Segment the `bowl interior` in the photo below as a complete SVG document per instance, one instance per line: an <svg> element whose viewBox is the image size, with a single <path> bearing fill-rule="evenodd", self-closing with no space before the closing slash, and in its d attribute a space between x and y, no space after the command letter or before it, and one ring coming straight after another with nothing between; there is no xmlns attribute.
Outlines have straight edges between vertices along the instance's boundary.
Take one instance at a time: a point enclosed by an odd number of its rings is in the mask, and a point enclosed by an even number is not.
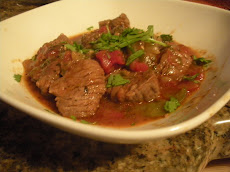
<svg viewBox="0 0 230 172"><path fill-rule="evenodd" d="M145 0L141 2L137 0L99 1L68 0L54 3L33 10L1 22L0 27L0 76L1 80L0 85L0 95L3 100L37 118L70 132L101 140L113 142L125 142L132 143L169 136L184 132L195 127L213 115L230 99L230 77L229 73L230 63L230 34L229 30L230 26L230 12L215 8L187 2L177 1L160 0L152 1ZM98 21L116 17L122 12L127 14L131 22L131 26L139 28L146 29L149 24L154 25L154 32L167 33L172 33L175 40L193 48L208 51L205 55L216 60L207 73L206 79L198 92L191 97L177 112L170 115L166 118L155 121L142 126L123 129L115 129L105 128L98 126L90 126L74 122L68 119L46 112L44 107L31 96L22 83L18 83L14 80L13 75L23 73L22 61L31 57L43 43L53 40L61 33L71 36L84 32L90 26L98 27Z"/></svg>

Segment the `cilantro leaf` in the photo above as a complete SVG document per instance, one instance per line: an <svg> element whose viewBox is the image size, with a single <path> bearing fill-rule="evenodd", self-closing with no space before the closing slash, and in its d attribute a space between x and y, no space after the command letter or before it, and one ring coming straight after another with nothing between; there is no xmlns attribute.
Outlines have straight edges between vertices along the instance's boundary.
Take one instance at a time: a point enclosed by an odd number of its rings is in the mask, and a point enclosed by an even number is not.
<svg viewBox="0 0 230 172"><path fill-rule="evenodd" d="M192 81L194 81L197 77L198 76L200 75L198 74L194 74L196 75L188 76L183 76L183 80Z"/></svg>
<svg viewBox="0 0 230 172"><path fill-rule="evenodd" d="M122 48L127 47L132 44L138 41L150 42L151 43L156 43L164 47L167 47L168 45L166 43L153 39L153 26L151 25L149 26L148 27L146 32L142 31L144 30L133 28L129 28L124 30L121 35L117 36L118 35L113 35L110 33L102 34L102 36L96 41L91 43L93 46L97 51L104 50L108 50L112 51L117 49L121 49Z"/></svg>
<svg viewBox="0 0 230 172"><path fill-rule="evenodd" d="M179 101L174 97L171 97L169 101L166 101L165 106L164 104L164 108L167 112L171 112L170 113L175 111L180 105Z"/></svg>
<svg viewBox="0 0 230 172"><path fill-rule="evenodd" d="M114 74L116 75L110 75L108 79L106 87L108 88L116 86L123 85L130 82L129 80L125 79L119 74Z"/></svg>
<svg viewBox="0 0 230 172"><path fill-rule="evenodd" d="M90 124L94 125L98 123L96 122L89 122L85 120L80 120L80 123L86 124Z"/></svg>
<svg viewBox="0 0 230 172"><path fill-rule="evenodd" d="M37 55L34 55L31 59L32 61L36 61Z"/></svg>
<svg viewBox="0 0 230 172"><path fill-rule="evenodd" d="M73 45L69 44L64 44L64 46L65 48L75 52L79 52L83 54L84 54L90 51L89 50L89 49L82 48L84 47L82 45L78 44L75 42L74 41Z"/></svg>
<svg viewBox="0 0 230 172"><path fill-rule="evenodd" d="M127 61L126 64L128 66L136 59L144 54L144 51L143 50L139 50L129 56Z"/></svg>
<svg viewBox="0 0 230 172"><path fill-rule="evenodd" d="M14 74L14 76L13 76L16 81L19 82L21 81L22 75L18 74Z"/></svg>
<svg viewBox="0 0 230 172"><path fill-rule="evenodd" d="M129 125L134 126L137 124L134 122Z"/></svg>
<svg viewBox="0 0 230 172"><path fill-rule="evenodd" d="M77 120L76 116L71 115L70 118L75 121Z"/></svg>
<svg viewBox="0 0 230 172"><path fill-rule="evenodd" d="M93 28L95 27L91 26L86 29L89 31L93 30Z"/></svg>
<svg viewBox="0 0 230 172"><path fill-rule="evenodd" d="M77 50L75 46L70 44L65 44L64 47L72 51L76 52Z"/></svg>
<svg viewBox="0 0 230 172"><path fill-rule="evenodd" d="M86 124L91 124L91 123L85 120L80 120L81 123Z"/></svg>
<svg viewBox="0 0 230 172"><path fill-rule="evenodd" d="M164 34L160 35L160 36L163 42L168 41L169 42L173 40L173 39L172 35L168 34Z"/></svg>
<svg viewBox="0 0 230 172"><path fill-rule="evenodd" d="M213 61L211 60L206 59L203 57L197 58L194 54L193 59L196 65L201 66L206 66Z"/></svg>

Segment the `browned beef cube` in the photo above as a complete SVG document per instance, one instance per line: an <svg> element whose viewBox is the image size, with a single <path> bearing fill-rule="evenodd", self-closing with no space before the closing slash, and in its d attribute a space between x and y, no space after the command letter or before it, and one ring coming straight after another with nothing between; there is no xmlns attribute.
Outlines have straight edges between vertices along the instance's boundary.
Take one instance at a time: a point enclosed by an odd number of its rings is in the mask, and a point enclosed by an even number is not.
<svg viewBox="0 0 230 172"><path fill-rule="evenodd" d="M49 92L56 96L56 104L59 110L63 116L69 116L84 117L94 115L99 105L100 100L102 96L105 92L105 79L104 72L97 61L93 60L81 60L79 61L75 61L71 64L63 77L53 82L50 87Z"/></svg>
<svg viewBox="0 0 230 172"><path fill-rule="evenodd" d="M116 18L111 20L107 20L99 22L99 26L100 28L106 25L110 28L110 32L115 35L119 35L126 29L130 27L130 23L128 18L127 18L126 14L122 13L121 15Z"/></svg>
<svg viewBox="0 0 230 172"><path fill-rule="evenodd" d="M63 34L61 34L58 38L48 43L46 43L41 47L36 55L36 58L23 61L23 65L25 70L26 75L30 77L32 81L36 83L37 87L40 88L41 92L44 94L48 94L48 90L51 83L60 77L61 69L61 61L64 60L60 57L65 51L63 45L62 46L63 42L69 43L71 42L68 37L67 37Z"/></svg>
<svg viewBox="0 0 230 172"><path fill-rule="evenodd" d="M92 47L91 43L94 42L100 38L103 33L106 33L102 30L101 29L102 27L107 25L110 30L111 34L118 35L122 33L125 29L130 27L130 23L129 20L126 15L122 13L121 15L116 18L112 20L107 20L99 22L99 25L100 29L97 29L91 32L87 33L83 35L81 41L83 46L87 48L92 48Z"/></svg>
<svg viewBox="0 0 230 172"><path fill-rule="evenodd" d="M157 70L160 76L162 84L163 83L179 81L182 79L189 67L192 63L192 55L195 53L190 48L180 44L172 44L172 46L165 51L161 57L160 62L157 67Z"/></svg>
<svg viewBox="0 0 230 172"><path fill-rule="evenodd" d="M127 101L128 102L146 102L151 101L155 99L159 96L160 93L158 81L154 71L147 71L145 72L141 72L133 73L129 83L122 86L113 87L113 88L109 90L110 95L112 100L118 101L121 102Z"/></svg>

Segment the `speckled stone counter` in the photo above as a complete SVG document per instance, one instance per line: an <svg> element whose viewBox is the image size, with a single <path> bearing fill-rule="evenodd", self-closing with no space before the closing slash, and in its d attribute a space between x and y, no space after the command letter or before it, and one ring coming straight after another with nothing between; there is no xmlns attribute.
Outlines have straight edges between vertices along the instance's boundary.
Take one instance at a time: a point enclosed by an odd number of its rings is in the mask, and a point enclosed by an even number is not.
<svg viewBox="0 0 230 172"><path fill-rule="evenodd" d="M0 101L0 172L29 172L78 171L83 172L87 171L104 172L113 171L128 172L132 171L139 172L159 172L163 171L168 172L200 172L207 164L211 160L215 159L230 158L230 102L223 107L217 114L197 128L184 134L174 137L136 145L116 144L105 143L92 140L73 135L52 127L37 120L32 118L26 114L17 110L10 106ZM0 16L1 20L8 18L20 13L51 2L52 0L41 1L41 0L26 1L20 0L12 0L8 1L4 0L0 0Z"/></svg>

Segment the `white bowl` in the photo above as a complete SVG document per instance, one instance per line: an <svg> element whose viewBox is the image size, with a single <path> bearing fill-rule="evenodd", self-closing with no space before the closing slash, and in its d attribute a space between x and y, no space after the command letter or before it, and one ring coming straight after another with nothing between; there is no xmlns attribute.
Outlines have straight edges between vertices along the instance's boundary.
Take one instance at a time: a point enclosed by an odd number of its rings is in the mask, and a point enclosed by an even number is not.
<svg viewBox="0 0 230 172"><path fill-rule="evenodd" d="M0 23L0 98L4 101L36 118L66 131L83 136L103 141L119 143L138 143L164 137L168 137L185 132L197 126L215 114L230 98L230 12L213 7L188 2L171 0L110 0L99 0L95 1L85 0L66 0L50 4L33 10L11 18ZM206 78L200 90L186 103L177 112L172 114L166 118L155 121L142 126L123 129L109 128L93 125L88 125L73 121L64 117L47 112L43 106L32 97L22 83L17 83L12 76L16 73L22 74L23 70L21 62L26 59L31 57L43 43L53 40L61 33L72 36L85 31L90 26L98 27L98 21L116 17L122 12L127 14L131 22L131 26L145 29L148 25L152 24L155 28L155 32L169 33L173 32L174 39L179 42L192 47L196 49L207 50L207 55L216 57L215 64L218 70L209 70Z"/></svg>

